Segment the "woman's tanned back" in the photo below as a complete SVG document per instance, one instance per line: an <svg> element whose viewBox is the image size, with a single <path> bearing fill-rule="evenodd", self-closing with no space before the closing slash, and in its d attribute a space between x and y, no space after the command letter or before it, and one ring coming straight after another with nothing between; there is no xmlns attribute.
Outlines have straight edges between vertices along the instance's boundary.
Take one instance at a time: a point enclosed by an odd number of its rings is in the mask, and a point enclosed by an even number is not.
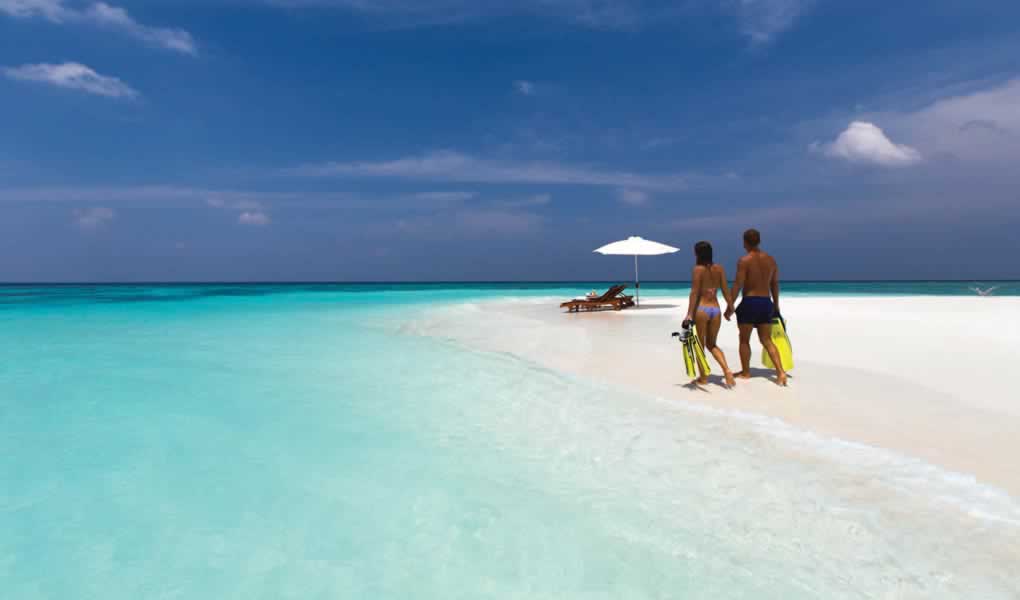
<svg viewBox="0 0 1020 600"><path fill-rule="evenodd" d="M701 305L718 306L717 292L719 288L723 287L723 281L725 276L723 266L716 264L709 266L699 266L696 268L704 270L701 274Z"/></svg>

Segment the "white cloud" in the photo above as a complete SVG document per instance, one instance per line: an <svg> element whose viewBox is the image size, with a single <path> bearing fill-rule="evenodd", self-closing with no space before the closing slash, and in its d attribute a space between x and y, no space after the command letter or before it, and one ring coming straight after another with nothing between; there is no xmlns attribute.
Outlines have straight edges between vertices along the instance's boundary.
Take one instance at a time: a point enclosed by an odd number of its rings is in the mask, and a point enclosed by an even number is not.
<svg viewBox="0 0 1020 600"><path fill-rule="evenodd" d="M574 166L551 162L523 162L482 159L451 151L442 151L388 161L368 162L335 162L307 165L285 170L285 174L312 177L349 177L390 178L457 182L576 185L623 187L638 189L653 189L670 190L685 189L687 184L684 178L676 175L640 174L616 171L606 171L584 166Z"/></svg>
<svg viewBox="0 0 1020 600"><path fill-rule="evenodd" d="M43 64L25 65L18 67L4 68L3 72L7 77L15 80L37 82L113 98L134 98L138 96L138 92L118 78L100 75L90 68L79 63L70 62L61 64Z"/></svg>
<svg viewBox="0 0 1020 600"><path fill-rule="evenodd" d="M948 155L960 160L977 162L1014 164L1020 157L1020 79L1015 79L977 91L942 99L920 110L904 115L888 115L910 138L913 143L924 149L926 156Z"/></svg>
<svg viewBox="0 0 1020 600"><path fill-rule="evenodd" d="M102 227L115 217L115 210L105 207L92 207L83 209L76 209L72 212L76 225L83 229L93 230Z"/></svg>
<svg viewBox="0 0 1020 600"><path fill-rule="evenodd" d="M455 220L458 227L468 232L479 234L520 235L535 232L541 227L542 218L530 213L494 210L478 210L476 211L464 211L457 214Z"/></svg>
<svg viewBox="0 0 1020 600"><path fill-rule="evenodd" d="M221 208L245 211L262 209L262 203L243 193L233 192L219 192L211 191L205 193L205 200L208 206L215 208Z"/></svg>
<svg viewBox="0 0 1020 600"><path fill-rule="evenodd" d="M891 166L904 166L924 162L941 165L943 175L951 171L959 174L968 173L973 177L980 171L985 179L995 173L1013 178L1020 153L1020 78L990 84L986 82L971 82L955 85L952 92L911 111L873 111L856 115L855 121L832 143L815 142L809 147L813 151L842 159ZM881 122L884 128L880 129L873 124ZM900 101L910 103L910 98Z"/></svg>
<svg viewBox="0 0 1020 600"><path fill-rule="evenodd" d="M737 16L742 31L754 44L764 44L770 42L778 35L792 28L795 22L814 5L814 0L730 0L731 9Z"/></svg>
<svg viewBox="0 0 1020 600"><path fill-rule="evenodd" d="M922 161L921 154L913 147L892 142L886 135L882 129L870 122L854 121L832 143L812 146L815 150L819 149L828 156L860 163L866 163L889 167L899 167L912 165Z"/></svg>
<svg viewBox="0 0 1020 600"><path fill-rule="evenodd" d="M38 16L42 17L54 22L63 22L66 16L67 10L63 5L63 0L0 0L0 13L4 13L17 18L28 18Z"/></svg>
<svg viewBox="0 0 1020 600"><path fill-rule="evenodd" d="M467 209L446 213L406 217L398 220L395 225L400 233L426 239L448 240L453 232L472 237L487 237L491 236L510 237L517 237L536 233L542 230L544 218L532 213L494 208L496 209Z"/></svg>
<svg viewBox="0 0 1020 600"><path fill-rule="evenodd" d="M650 18L649 13L675 12L670 2L663 0L517 0L513 2L502 0L268 0L272 4L292 8L314 6L334 7L370 18L383 19L398 26L419 27L478 21L509 16L521 16L552 17L584 27L598 29L625 29L634 28Z"/></svg>
<svg viewBox="0 0 1020 600"><path fill-rule="evenodd" d="M244 212L268 212L273 206L283 204L290 206L313 206L325 208L363 209L377 210L392 207L419 208L423 206L436 207L458 206L479 196L475 191L430 191L414 193L374 194L337 191L320 192L312 191L273 191L210 189L163 185L80 187L0 187L0 203L21 203L34 202L49 203L125 205L138 204L167 207L189 207L202 206L229 211Z"/></svg>
<svg viewBox="0 0 1020 600"><path fill-rule="evenodd" d="M641 206L647 203L649 199L649 194L642 190L627 188L622 188L617 191L617 198L623 203L632 206Z"/></svg>
<svg viewBox="0 0 1020 600"><path fill-rule="evenodd" d="M41 18L57 24L83 24L117 31L150 45L190 55L198 55L197 43L189 32L179 29L154 27L142 24L129 15L125 9L102 2L96 2L84 8L79 9L67 6L65 0L0 0L0 12L15 18Z"/></svg>
<svg viewBox="0 0 1020 600"><path fill-rule="evenodd" d="M522 95L527 96L531 96L535 94L535 84L532 82L524 80L519 80L514 82L514 87L517 92Z"/></svg>
<svg viewBox="0 0 1020 600"><path fill-rule="evenodd" d="M231 211L238 211L238 223L247 226L264 226L269 224L271 220L265 211L262 202L254 198L262 196L258 194L249 194L238 192L227 192L207 191L201 194L209 207Z"/></svg>
<svg viewBox="0 0 1020 600"><path fill-rule="evenodd" d="M540 193L522 199L509 201L504 203L505 206L518 207L530 207L545 206L551 203L552 199L552 195L548 193Z"/></svg>
<svg viewBox="0 0 1020 600"><path fill-rule="evenodd" d="M243 225L252 226L264 226L270 224L270 218L266 213L259 211L246 211L239 214L238 222Z"/></svg>
<svg viewBox="0 0 1020 600"><path fill-rule="evenodd" d="M784 225L837 221L841 218L845 218L844 211L833 211L809 205L781 205L733 213L733 211L723 213L689 217L669 220L661 224L665 229L677 231L706 232L730 231L736 234L751 225L760 228L767 228ZM737 239L735 234L733 240Z"/></svg>
<svg viewBox="0 0 1020 600"><path fill-rule="evenodd" d="M292 202L304 197L317 195L294 192L275 192L220 190L163 185L77 187L0 188L0 201L21 202L116 203L124 204L139 203L167 206L204 204L219 208L232 208L243 210L251 206L259 206L273 202ZM323 193L324 199L339 199L343 194Z"/></svg>
<svg viewBox="0 0 1020 600"><path fill-rule="evenodd" d="M742 32L755 43L767 43L783 32L789 30L799 18L809 10L816 0L689 0L682 2L674 0L515 0L511 2L504 0L268 0L271 4L292 8L315 6L337 8L372 19L381 20L401 27L420 27L488 20L512 16L519 16L556 19L581 27L600 30L635 30L680 22L696 17L712 18L721 13L736 19Z"/></svg>
<svg viewBox="0 0 1020 600"><path fill-rule="evenodd" d="M663 220L655 224L665 231L683 231L729 235L736 241L743 230L751 225L765 232L766 242L770 238L769 231L783 231L784 236L794 236L804 239L823 239L847 231L847 226L879 223L883 225L928 223L949 226L980 217L988 222L999 221L1016 206L1016 197L1010 193L999 190L982 196L979 201L960 201L973 193L973 181L969 177L962 183L940 181L925 189L896 190L886 195L875 196L870 193L837 205L823 206L810 202L782 204L734 213L730 211L698 216Z"/></svg>
<svg viewBox="0 0 1020 600"><path fill-rule="evenodd" d="M197 55L198 51L196 42L190 33L181 29L161 28L143 25L134 20L124 9L101 2L92 5L85 13L86 20L93 22L97 25L119 30L147 44L169 50L191 55Z"/></svg>
<svg viewBox="0 0 1020 600"><path fill-rule="evenodd" d="M465 191L439 191L437 192L422 192L413 194L413 198L429 203L433 203L442 205L447 204L458 204L469 200L477 196L477 193Z"/></svg>

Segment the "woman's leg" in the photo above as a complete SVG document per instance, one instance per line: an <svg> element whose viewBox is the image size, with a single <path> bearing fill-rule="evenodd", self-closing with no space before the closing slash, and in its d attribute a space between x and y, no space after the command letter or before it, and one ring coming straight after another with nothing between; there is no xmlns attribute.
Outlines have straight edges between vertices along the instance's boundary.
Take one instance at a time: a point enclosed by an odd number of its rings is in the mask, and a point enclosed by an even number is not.
<svg viewBox="0 0 1020 600"><path fill-rule="evenodd" d="M721 325L721 316L717 315L708 322L705 341L706 347L721 367L723 371L727 385L731 386L735 385L735 380L726 360L724 352L717 346L717 338Z"/></svg>
<svg viewBox="0 0 1020 600"><path fill-rule="evenodd" d="M700 309L696 311L694 316L696 328L703 345L705 342L706 338L704 337L709 329L709 322L710 320L705 312ZM705 384L708 382L707 375L699 360L698 363L698 369L701 375L696 381L700 384Z"/></svg>

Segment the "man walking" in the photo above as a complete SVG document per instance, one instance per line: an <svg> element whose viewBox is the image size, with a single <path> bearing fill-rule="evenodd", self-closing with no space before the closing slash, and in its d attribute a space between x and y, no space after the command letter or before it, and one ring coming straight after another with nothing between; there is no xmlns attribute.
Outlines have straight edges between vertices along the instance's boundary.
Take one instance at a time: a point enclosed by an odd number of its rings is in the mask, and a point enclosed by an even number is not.
<svg viewBox="0 0 1020 600"><path fill-rule="evenodd" d="M779 292L778 267L775 259L760 249L760 232L755 229L749 229L743 233L743 242L746 253L738 262L735 282L731 290L731 295L725 316L728 321L735 311L737 317L740 341L739 352L742 369L735 377L746 379L750 378L750 360L751 356L750 339L752 332L756 330L764 351L769 353L777 372L777 383L782 386L787 385L787 376L783 368L779 353L771 339L772 319L779 314ZM734 310L736 298L743 291L743 295L739 306Z"/></svg>

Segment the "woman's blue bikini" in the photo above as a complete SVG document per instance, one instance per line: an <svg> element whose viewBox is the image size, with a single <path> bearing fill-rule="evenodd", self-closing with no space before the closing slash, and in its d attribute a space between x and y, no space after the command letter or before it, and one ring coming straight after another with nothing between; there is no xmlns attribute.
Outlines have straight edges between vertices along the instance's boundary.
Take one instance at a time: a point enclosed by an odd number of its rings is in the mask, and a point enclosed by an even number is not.
<svg viewBox="0 0 1020 600"><path fill-rule="evenodd" d="M697 310L702 311L711 319L721 315L721 310L719 307L707 306L699 306Z"/></svg>

